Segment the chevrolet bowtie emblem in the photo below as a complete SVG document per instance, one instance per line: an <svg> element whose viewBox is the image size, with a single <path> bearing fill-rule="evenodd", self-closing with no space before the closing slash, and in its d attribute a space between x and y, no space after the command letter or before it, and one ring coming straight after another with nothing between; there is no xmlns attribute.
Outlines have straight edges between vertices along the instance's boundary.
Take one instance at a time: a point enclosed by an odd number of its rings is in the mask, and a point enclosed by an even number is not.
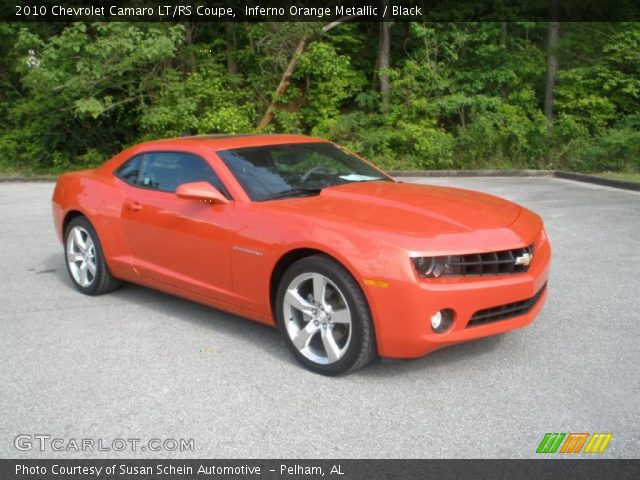
<svg viewBox="0 0 640 480"><path fill-rule="evenodd" d="M532 260L532 255L529 253L524 253L523 255L516 257L515 261L515 265L518 266L518 265L525 266L529 266Z"/></svg>

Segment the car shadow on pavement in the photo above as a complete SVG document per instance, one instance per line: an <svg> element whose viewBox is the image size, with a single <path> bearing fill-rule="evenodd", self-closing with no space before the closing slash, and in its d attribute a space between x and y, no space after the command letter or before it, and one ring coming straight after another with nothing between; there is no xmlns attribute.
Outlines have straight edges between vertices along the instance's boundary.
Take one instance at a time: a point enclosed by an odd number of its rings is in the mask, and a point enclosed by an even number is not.
<svg viewBox="0 0 640 480"><path fill-rule="evenodd" d="M129 303L152 311L154 319L160 316L178 318L204 328L212 330L221 336L230 336L260 347L266 352L280 361L284 360L289 363L297 364L291 357L280 337L278 330L270 326L258 323L237 315L157 290L124 281L120 288L112 292L96 298L117 299L117 303ZM63 260L58 254L46 259L44 263L46 269L51 270L56 280L78 295L83 296L72 284Z"/></svg>
<svg viewBox="0 0 640 480"><path fill-rule="evenodd" d="M496 335L489 337L483 338L460 344L453 345L431 353L422 357L411 359L379 359L373 364L373 368L366 368L354 373L364 378L385 378L403 375L414 372L426 373L431 370L436 369L472 359L480 359L483 355L499 348L504 339L505 335Z"/></svg>
<svg viewBox="0 0 640 480"><path fill-rule="evenodd" d="M237 340L259 347L266 353L278 361L298 365L290 354L281 338L278 330L266 325L211 307L156 290L126 282L119 289L104 296L106 298L117 298L119 303L129 303L153 311L154 317L167 316L179 319L213 331L220 336L230 336ZM477 358L498 348L506 335L498 335L448 347L416 359L398 360L377 359L367 367L350 374L363 378L383 378L403 375L412 372L424 372L473 358ZM51 271L56 279L66 287L79 295L69 278L63 259L57 254L46 259L43 267Z"/></svg>

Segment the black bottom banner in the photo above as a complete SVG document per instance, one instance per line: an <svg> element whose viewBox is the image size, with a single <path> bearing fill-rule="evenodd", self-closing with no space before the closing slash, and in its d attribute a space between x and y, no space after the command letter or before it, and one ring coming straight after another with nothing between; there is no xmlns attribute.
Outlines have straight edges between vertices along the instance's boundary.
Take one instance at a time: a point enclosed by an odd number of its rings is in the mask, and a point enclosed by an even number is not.
<svg viewBox="0 0 640 480"><path fill-rule="evenodd" d="M237 478L273 480L278 479L358 479L368 480L383 479L455 479L459 480L500 479L636 479L640 478L640 460L599 460L595 459L539 460L213 460L209 459L197 460L108 460L104 459L96 460L31 460L2 459L0 463L0 480L74 480L78 479L127 480L191 480Z"/></svg>

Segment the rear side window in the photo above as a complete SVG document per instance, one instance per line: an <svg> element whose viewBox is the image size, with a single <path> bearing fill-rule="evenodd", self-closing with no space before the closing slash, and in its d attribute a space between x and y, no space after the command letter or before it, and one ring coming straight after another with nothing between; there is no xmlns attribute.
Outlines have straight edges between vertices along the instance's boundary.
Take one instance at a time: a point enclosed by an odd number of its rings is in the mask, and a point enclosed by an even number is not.
<svg viewBox="0 0 640 480"><path fill-rule="evenodd" d="M116 170L115 174L124 181L132 185L137 185L139 176L140 168L142 161L142 155L137 155L124 163L121 167Z"/></svg>
<svg viewBox="0 0 640 480"><path fill-rule="evenodd" d="M207 181L229 199L231 197L219 178L205 160L196 155L178 152L153 152L138 155L128 160L114 172L116 176L131 185L165 192L174 193L180 184Z"/></svg>

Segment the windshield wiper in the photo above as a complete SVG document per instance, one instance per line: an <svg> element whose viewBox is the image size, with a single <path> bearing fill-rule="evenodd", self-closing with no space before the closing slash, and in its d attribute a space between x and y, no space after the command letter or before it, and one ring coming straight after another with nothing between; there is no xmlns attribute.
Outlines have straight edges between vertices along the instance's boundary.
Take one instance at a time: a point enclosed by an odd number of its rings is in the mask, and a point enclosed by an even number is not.
<svg viewBox="0 0 640 480"><path fill-rule="evenodd" d="M265 197L261 200L270 200L287 198L309 196L315 195L319 194L322 190L322 188L295 188L283 191L272 194Z"/></svg>

